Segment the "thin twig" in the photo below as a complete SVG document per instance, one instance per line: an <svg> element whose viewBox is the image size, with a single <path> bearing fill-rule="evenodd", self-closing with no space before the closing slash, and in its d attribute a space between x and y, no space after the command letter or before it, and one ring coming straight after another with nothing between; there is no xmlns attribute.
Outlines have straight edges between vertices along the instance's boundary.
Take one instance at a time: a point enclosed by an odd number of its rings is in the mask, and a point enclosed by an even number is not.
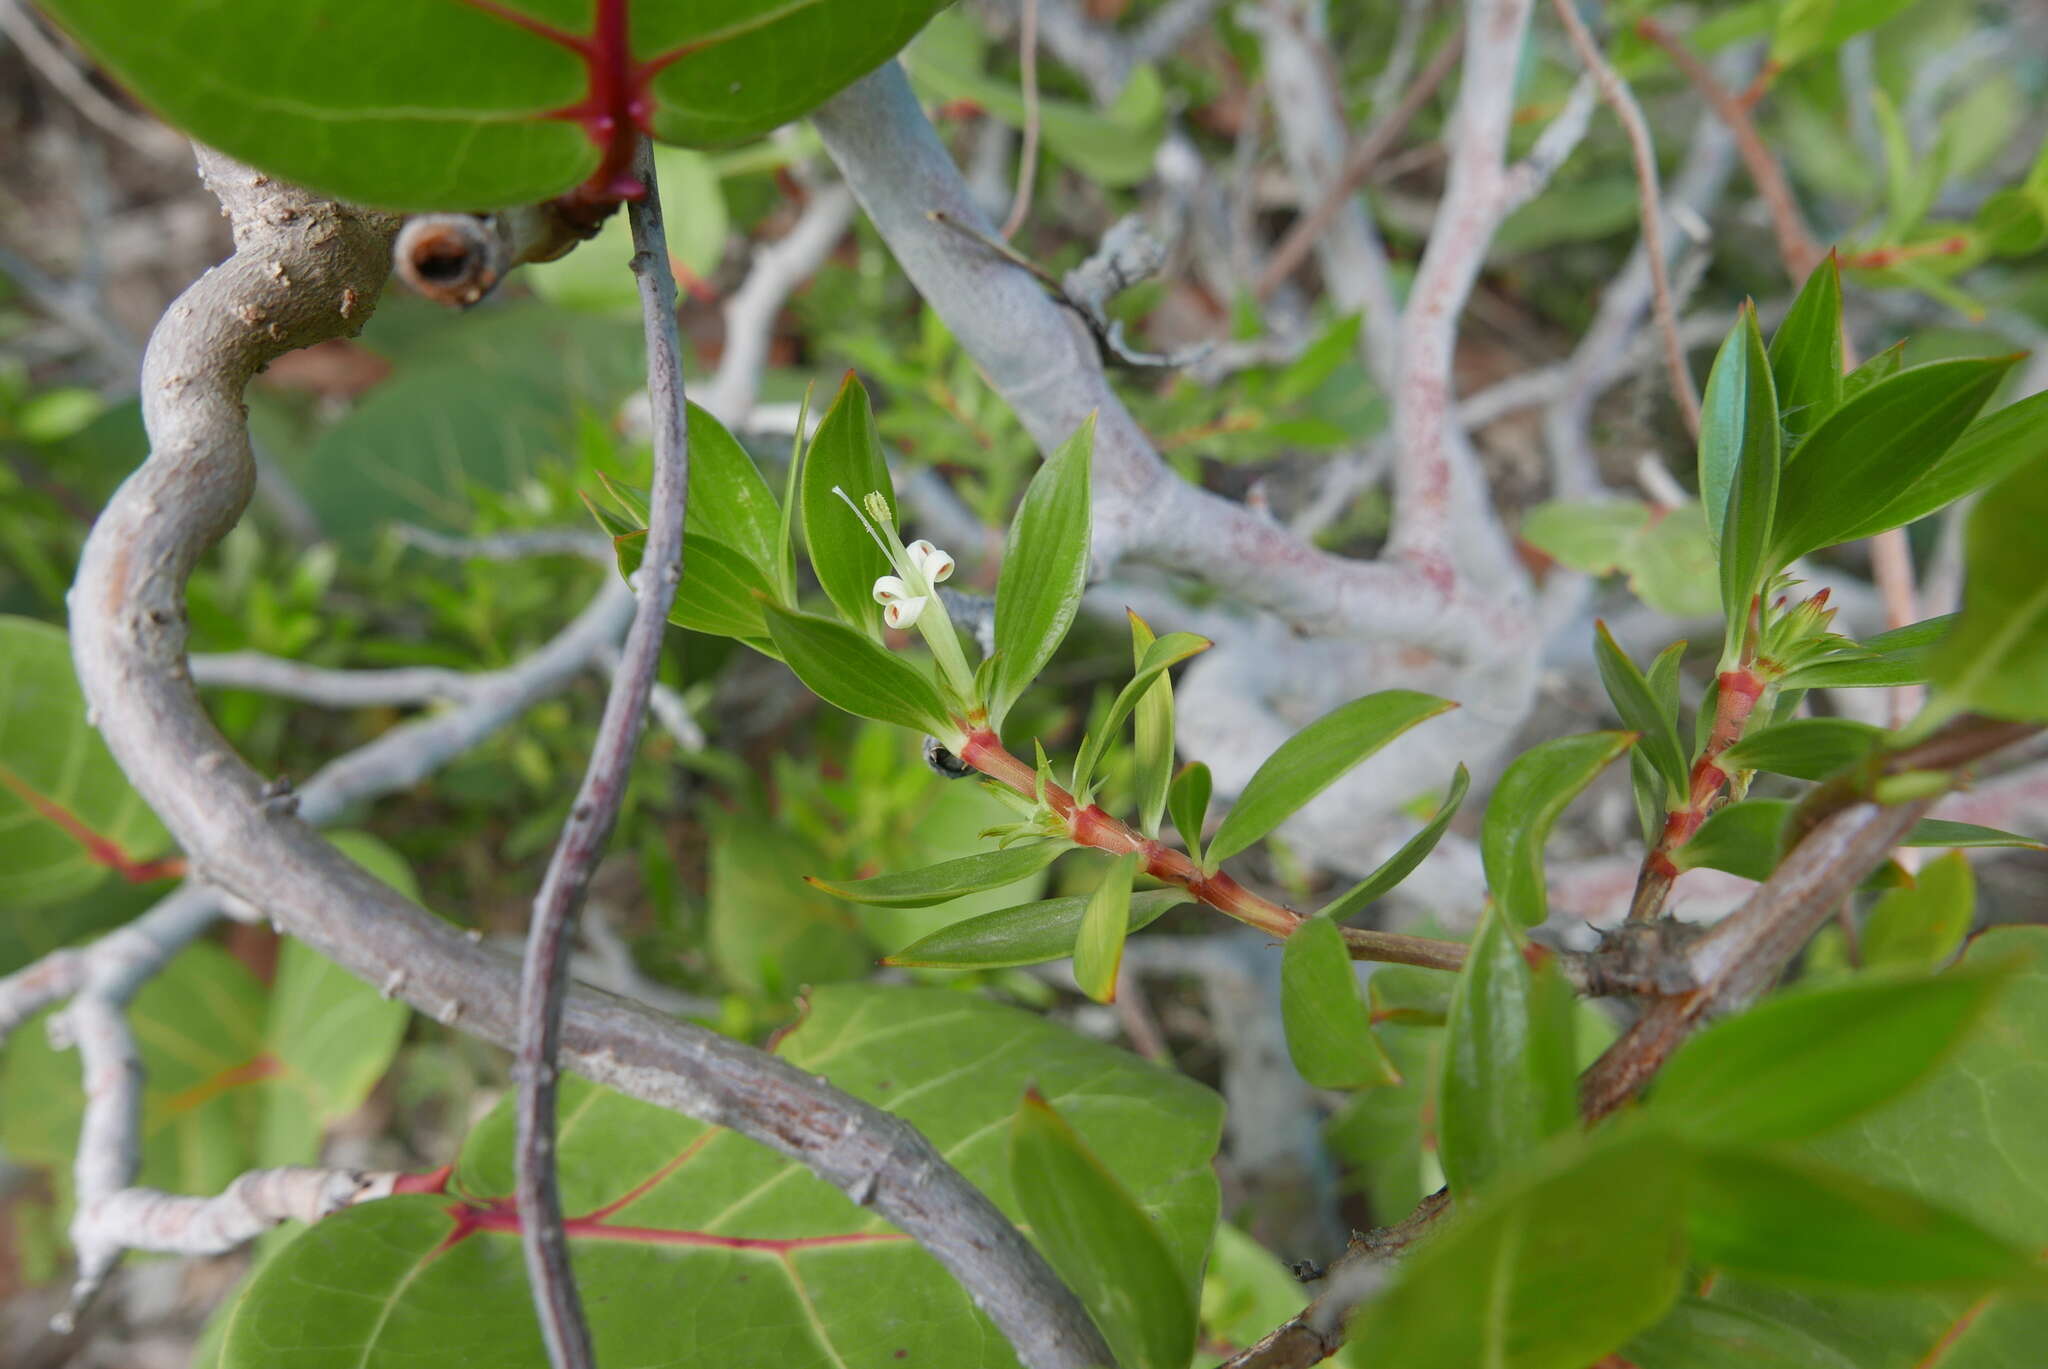
<svg viewBox="0 0 2048 1369"><path fill-rule="evenodd" d="M1272 251L1255 284L1256 297L1264 302L1298 269L1311 250L1371 175L1373 168L1397 143L1413 120L1457 67L1463 50L1463 25L1448 35L1397 102L1366 129L1348 151L1338 177L1308 214L1296 220Z"/></svg>
<svg viewBox="0 0 2048 1369"><path fill-rule="evenodd" d="M627 207L635 251L632 263L643 311L654 428L654 472L644 561L636 576L638 600L583 781L536 898L522 972L519 1007L516 1194L523 1214L521 1241L544 1341L555 1369L591 1369L595 1357L570 1265L555 1171L556 1060L575 919L619 813L659 664L668 615L681 576L682 536L687 483L687 418L674 280L670 269L651 142L642 138L633 174L646 191Z"/></svg>
<svg viewBox="0 0 2048 1369"><path fill-rule="evenodd" d="M1823 253L1805 225L1784 170L1762 139L1741 98L1729 90L1683 42L1652 19L1638 20L1637 33L1663 49L1736 137L1738 152L1751 179L1769 210L1782 261L1796 286L1817 266Z"/></svg>
<svg viewBox="0 0 2048 1369"><path fill-rule="evenodd" d="M1038 73L1038 0L1021 0L1020 39L1024 117L1016 187L1010 208L1001 230L1001 237L1006 240L1014 238L1029 214L1037 168L1041 118Z"/></svg>
<svg viewBox="0 0 2048 1369"><path fill-rule="evenodd" d="M1700 402L1688 367L1666 263L1662 226L1663 208L1654 148L1645 118L1626 83L1606 60L1577 13L1573 0L1555 0L1555 7L1577 52L1596 82L1602 97L1622 124L1629 142L1641 204L1642 235L1653 288L1654 313L1662 340L1672 391L1690 434L1697 440L1700 429Z"/></svg>

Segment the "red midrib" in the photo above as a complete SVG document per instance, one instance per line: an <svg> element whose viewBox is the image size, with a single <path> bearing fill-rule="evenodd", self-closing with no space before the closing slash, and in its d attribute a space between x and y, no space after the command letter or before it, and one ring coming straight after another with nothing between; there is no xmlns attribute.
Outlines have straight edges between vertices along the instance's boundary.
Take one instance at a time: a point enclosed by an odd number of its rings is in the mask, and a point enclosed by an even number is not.
<svg viewBox="0 0 2048 1369"><path fill-rule="evenodd" d="M616 1224L601 1214L617 1209L615 1203L590 1215L565 1219L563 1226L568 1237L635 1243L763 1252L785 1258L799 1251L840 1246L896 1243L910 1238L902 1232L845 1233L783 1238L731 1236L691 1230ZM436 1257L477 1231L517 1234L522 1230L522 1218L514 1198L497 1198L483 1204L457 1203L446 1209L455 1226L432 1254Z"/></svg>
<svg viewBox="0 0 2048 1369"><path fill-rule="evenodd" d="M0 783L28 804L42 817L63 831L81 846L92 861L115 872L128 882L137 884L181 876L185 870L185 860L174 856L146 862L132 856L112 840L94 831L83 819L59 802L36 790L9 768L0 765Z"/></svg>
<svg viewBox="0 0 2048 1369"><path fill-rule="evenodd" d="M636 64L630 52L629 16L630 0L596 0L592 33L581 36L534 18L498 0L460 0L466 4L519 27L571 53L585 66L586 94L583 99L538 116L577 123L600 151L599 166L571 197L591 205L639 198L646 189L630 172L636 133L649 131L653 103L648 90L653 78L667 66L701 47L699 43L686 44Z"/></svg>

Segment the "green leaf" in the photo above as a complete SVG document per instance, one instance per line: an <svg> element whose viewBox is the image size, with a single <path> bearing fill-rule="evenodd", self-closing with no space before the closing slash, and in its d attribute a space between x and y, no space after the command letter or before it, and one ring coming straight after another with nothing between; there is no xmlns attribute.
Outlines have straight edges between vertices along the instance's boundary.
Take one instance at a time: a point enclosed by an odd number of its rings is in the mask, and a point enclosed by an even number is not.
<svg viewBox="0 0 2048 1369"><path fill-rule="evenodd" d="M1848 399L1790 455L1780 481L1776 527L1768 559L1772 570L1853 534L1934 468L1997 389L2015 357L1948 359L1906 369Z"/></svg>
<svg viewBox="0 0 2048 1369"><path fill-rule="evenodd" d="M1770 540L1780 481L1779 405L1753 304L1747 305L1717 356L1703 396L1698 454L1700 487L1719 558L1721 599L1731 649L1737 644L1762 579L1777 567L1764 565L1765 550Z"/></svg>
<svg viewBox="0 0 2048 1369"><path fill-rule="evenodd" d="M867 524L864 500L869 493L879 492L889 507L892 521L897 517L897 505L866 389L849 370L811 440L800 475L801 518L806 542L818 581L842 617L871 637L880 638L881 610L872 595L875 580L895 569Z"/></svg>
<svg viewBox="0 0 2048 1369"><path fill-rule="evenodd" d="M1874 355L1844 377L1842 398L1844 402L1857 397L1871 386L1896 374L1903 368L1905 343L1902 339Z"/></svg>
<svg viewBox="0 0 2048 1369"><path fill-rule="evenodd" d="M713 159L702 152L659 145L654 150L656 172L664 203L664 231L675 275L682 280L714 278L724 256L732 226L720 174ZM536 296L565 309L639 319L639 284L629 268L634 249L626 214L613 214L592 239L579 243L574 250L549 262L528 264L519 272Z"/></svg>
<svg viewBox="0 0 2048 1369"><path fill-rule="evenodd" d="M1634 1131L1567 1154L1479 1201L1402 1261L1393 1286L1358 1314L1349 1335L1362 1363L1412 1369L1583 1369L1661 1316L1678 1293L1684 1262L1684 1191L1688 1161L1665 1139Z"/></svg>
<svg viewBox="0 0 2048 1369"><path fill-rule="evenodd" d="M805 686L828 703L854 714L932 735L956 751L964 738L959 726L949 719L929 677L860 633L840 623L767 604L765 608L772 639L781 655Z"/></svg>
<svg viewBox="0 0 2048 1369"><path fill-rule="evenodd" d="M1068 1123L1035 1087L1026 1094L1010 1131L1010 1178L1020 1206L1048 1260L1086 1307L1121 1365L1133 1369L1184 1369L1193 1351L1197 1325L1194 1291L1150 1217Z"/></svg>
<svg viewBox="0 0 2048 1369"><path fill-rule="evenodd" d="M1672 854L1679 869L1713 868L1761 882L1769 877L1783 851L1783 836L1795 805L1788 799L1748 799L1722 808L1709 817L1689 842ZM2035 839L1978 825L1926 818L1914 825L1900 845L1911 847L2011 847L2039 849L2043 844Z"/></svg>
<svg viewBox="0 0 2048 1369"><path fill-rule="evenodd" d="M690 630L745 640L758 640L770 635L762 605L773 600L773 589L762 571L737 550L703 534L685 533L683 549L683 576L670 611L669 621ZM643 561L646 530L642 529L612 538L621 574L629 580Z"/></svg>
<svg viewBox="0 0 2048 1369"><path fill-rule="evenodd" d="M1794 304L1770 341L1769 358L1779 411L1788 428L1799 435L1810 433L1841 403L1843 382L1840 279L1837 259L1832 252L1809 276Z"/></svg>
<svg viewBox="0 0 2048 1369"><path fill-rule="evenodd" d="M908 1365L1015 1369L1012 1351L951 1275L917 1243L792 1161L728 1131L565 1077L556 1152L574 1262L600 1365L746 1364L798 1369ZM952 991L836 985L815 990L806 1016L777 1043L777 1054L912 1125L1010 1217L1046 1229L1017 1197L1008 1138L1019 1097L1035 1082L1156 1232L1177 1295L1190 1301L1217 1218L1217 1183L1211 1167L1221 1124L1221 1101L1201 1086L1026 1012ZM324 1369L448 1362L517 1367L545 1363L515 1232L486 1216L458 1227L459 1198L433 1194L362 1204L312 1226L252 1279L229 1328L225 1365ZM514 1125L509 1098L467 1137L450 1192L503 1214L514 1190Z"/></svg>
<svg viewBox="0 0 2048 1369"><path fill-rule="evenodd" d="M1168 807L1175 826L1191 858L1199 865L1203 860L1202 836L1212 791L1211 773L1205 763L1197 761L1187 765L1176 775L1168 791Z"/></svg>
<svg viewBox="0 0 2048 1369"><path fill-rule="evenodd" d="M2048 516L2048 458L2037 457L1990 490L1970 515L1965 548L1966 574L1962 611L1952 631L1933 650L1927 663L1934 693L1918 727L1967 709L2020 721L2048 721L2048 577L2041 574L2040 535Z"/></svg>
<svg viewBox="0 0 2048 1369"><path fill-rule="evenodd" d="M1543 849L1552 826L1572 800L1590 784L1600 771L1629 748L1635 739L1633 733L1599 732L1555 739L1530 749L1508 766L1489 801L1482 826L1481 849L1489 889L1494 901L1519 925L1534 926L1547 917Z"/></svg>
<svg viewBox="0 0 2048 1369"><path fill-rule="evenodd" d="M948 969L1004 968L1044 963L1072 955L1090 897L1071 896L1040 901L964 919L922 938L885 959L885 965ZM1131 897L1126 931L1136 932L1173 907L1189 901L1190 896L1178 887L1134 893Z"/></svg>
<svg viewBox="0 0 2048 1369"><path fill-rule="evenodd" d="M1680 618L1718 613L1713 535L1700 504L1690 502L1674 509L1658 509L1637 500L1603 500L1590 502L1552 501L1528 510L1520 531L1524 540L1566 565L1593 575L1625 572L1631 590L1647 605Z"/></svg>
<svg viewBox="0 0 2048 1369"><path fill-rule="evenodd" d="M1903 845L1919 847L1943 847L2048 849L2048 845L2035 838L1981 825L1937 819L1925 819L1915 824Z"/></svg>
<svg viewBox="0 0 2048 1369"><path fill-rule="evenodd" d="M1959 849L1922 865L1912 887L1889 890L1874 904L1863 925L1860 941L1862 964L1871 969L1896 968L1930 971L1945 965L1958 951L1973 922L1976 909L1975 880L1966 856Z"/></svg>
<svg viewBox="0 0 2048 1369"><path fill-rule="evenodd" d="M1523 935L1496 904L1485 916L1453 991L1447 1025L1438 1124L1439 1156L1454 1195L1461 1197L1493 1184L1502 1173L1529 1163L1547 1141L1574 1128L1577 1117L1573 995L1550 953L1532 967Z"/></svg>
<svg viewBox="0 0 2048 1369"><path fill-rule="evenodd" d="M2001 964L2023 952L2033 963L1954 1053L1911 1091L1801 1150L1809 1158L1960 1214L2029 1251L2048 1248L2048 1196L2039 1179L2048 1169L2048 1141L2038 1063L2048 1054L2048 929L1994 928L1976 939L1965 953L1965 967ZM1945 1293L1805 1291L1728 1277L1715 1281L1711 1302L1688 1309L1672 1345L1654 1356L1629 1346L1628 1357L1644 1369L1807 1369L1999 1369L2033 1365L2048 1337L2048 1303L2038 1297L2007 1295L1984 1298L1974 1291ZM1664 1340L1664 1327L1647 1339Z"/></svg>
<svg viewBox="0 0 2048 1369"><path fill-rule="evenodd" d="M1131 72L1122 90L1107 108L1041 92L1035 114L1046 149L1091 183L1114 187L1134 186L1147 179L1165 126L1166 94L1157 70L1141 65ZM1013 128L1022 129L1031 117L1015 76L987 74L983 68L988 38L964 13L940 14L905 56L915 88L932 104L966 100Z"/></svg>
<svg viewBox="0 0 2048 1369"><path fill-rule="evenodd" d="M1857 526L1844 540L1856 540L1892 528L1910 524L2010 475L2048 449L2048 391L2025 397L1974 421L1925 474L1864 523Z"/></svg>
<svg viewBox="0 0 2048 1369"><path fill-rule="evenodd" d="M279 945L274 986L268 994L244 965L210 942L190 946L144 984L127 1012L143 1066L140 1185L176 1193L214 1194L248 1168L317 1163L325 1130L359 1108L387 1070L411 1015L406 1005L388 1000L298 941ZM0 1061L0 1141L16 1164L49 1169L53 1186L67 1205L84 1104L76 1055L53 1048L42 1021L14 1032ZM339 844L373 872L409 885L412 877L393 853L369 838L343 833Z"/></svg>
<svg viewBox="0 0 2048 1369"><path fill-rule="evenodd" d="M170 846L169 834L128 782L87 718L83 696L75 681L66 633L60 628L30 619L0 615L0 901L23 909L51 905L90 892L119 870L134 878L160 879L172 872L150 867Z"/></svg>
<svg viewBox="0 0 2048 1369"><path fill-rule="evenodd" d="M717 973L730 988L764 997L788 998L804 987L861 978L871 970L875 949L849 908L805 884L796 874L820 861L822 853L787 821L773 821L758 813L714 811L709 815L708 877L705 944Z"/></svg>
<svg viewBox="0 0 2048 1369"><path fill-rule="evenodd" d="M806 875L806 883L835 896L856 903L888 907L921 907L1004 886L1036 873L1072 847L1066 843L1049 841L977 853L917 869L856 880L834 881Z"/></svg>
<svg viewBox="0 0 2048 1369"><path fill-rule="evenodd" d="M1689 782L1688 767L1678 733L1675 701L1663 699L1610 635L1604 623L1596 621L1595 658L1603 685L1623 724L1640 735L1636 753L1645 757L1674 789L1683 789Z"/></svg>
<svg viewBox="0 0 2048 1369"><path fill-rule="evenodd" d="M1173 632L1148 646L1133 677L1118 694L1101 723L1085 740L1077 758L1070 785L1078 801L1085 804L1092 796L1092 780L1097 764L1116 739L1124 722L1153 683L1161 678L1169 668L1214 645L1208 639L1184 632Z"/></svg>
<svg viewBox="0 0 2048 1369"><path fill-rule="evenodd" d="M1132 883L1138 871L1139 853L1129 852L1115 859L1088 900L1074 946L1074 973L1078 985L1091 999L1106 1003L1114 1000L1121 957L1130 921Z"/></svg>
<svg viewBox="0 0 2048 1369"><path fill-rule="evenodd" d="M1668 1129L1703 1145L1791 1142L1832 1129L1902 1093L1936 1068L2015 976L2010 964L1953 970L1931 978L1873 977L1778 995L1739 1016L1714 1025L1681 1048L1660 1073L1650 1104L1651 1111Z"/></svg>
<svg viewBox="0 0 2048 1369"><path fill-rule="evenodd" d="M1461 806L1469 788L1470 778L1467 768L1461 763L1456 768L1446 795L1427 824L1363 880L1318 911L1315 917L1336 922L1345 921L1394 889L1413 872L1435 847Z"/></svg>
<svg viewBox="0 0 2048 1369"><path fill-rule="evenodd" d="M2037 1275L2031 1253L1991 1234L1973 1221L1905 1192L1873 1184L1827 1166L1750 1151L1710 1150L1697 1155L1689 1230L1699 1260L1734 1273L1806 1284L1833 1283L1872 1288L1953 1287L1982 1290L2002 1284L2034 1281Z"/></svg>
<svg viewBox="0 0 2048 1369"><path fill-rule="evenodd" d="M711 413L692 402L688 407L689 472L686 529L730 546L752 564L767 584L778 580L781 510L775 496L751 456Z"/></svg>
<svg viewBox="0 0 2048 1369"><path fill-rule="evenodd" d="M1282 1017L1289 1053L1306 1083L1319 1088L1357 1089L1401 1082L1399 1075L1378 1042L1340 929L1325 918L1311 918L1298 925L1285 941L1281 969Z"/></svg>
<svg viewBox="0 0 2048 1369"><path fill-rule="evenodd" d="M991 729L999 730L1013 703L1050 660L1073 621L1086 580L1091 523L1089 474L1095 423L1092 416L1044 462L1032 480L1010 526L996 592L993 675L988 703Z"/></svg>
<svg viewBox="0 0 2048 1369"><path fill-rule="evenodd" d="M751 0L715 7L616 3L573 6L522 0L503 6L304 0L281 12L182 0L164 6L125 0L52 0L45 8L149 107L187 134L272 174L356 203L407 209L481 210L539 203L597 177L599 195L627 168L637 129L626 105L646 100L645 126L663 142L707 147L745 141L800 116L893 55L940 6L930 0L826 0L800 5ZM733 73L774 72L773 79L733 79ZM594 103L605 125L586 119Z"/></svg>
<svg viewBox="0 0 2048 1369"><path fill-rule="evenodd" d="M1870 638L1790 671L1781 681L1781 690L1821 688L1876 687L1922 683L1927 680L1927 662L1935 645L1953 628L1957 616L1952 614L1924 620Z"/></svg>
<svg viewBox="0 0 2048 1369"><path fill-rule="evenodd" d="M1870 756L1886 737L1885 729L1845 718L1827 717L1794 719L1750 733L1725 751L1719 761L1725 771L1757 770L1809 780L1820 780L1846 769Z"/></svg>
<svg viewBox="0 0 2048 1369"><path fill-rule="evenodd" d="M1140 832L1149 839L1157 837L1174 771L1174 713L1171 681L1162 676L1141 697L1134 714L1134 785L1138 803ZM1129 613L1133 635L1134 667L1143 666L1145 653L1157 639L1153 632L1134 611Z"/></svg>
<svg viewBox="0 0 2048 1369"><path fill-rule="evenodd" d="M1284 743L1259 767L1238 797L1208 847L1209 864L1218 864L1263 838L1348 771L1408 729L1457 705L1447 700L1410 690L1385 690L1356 699L1319 718Z"/></svg>

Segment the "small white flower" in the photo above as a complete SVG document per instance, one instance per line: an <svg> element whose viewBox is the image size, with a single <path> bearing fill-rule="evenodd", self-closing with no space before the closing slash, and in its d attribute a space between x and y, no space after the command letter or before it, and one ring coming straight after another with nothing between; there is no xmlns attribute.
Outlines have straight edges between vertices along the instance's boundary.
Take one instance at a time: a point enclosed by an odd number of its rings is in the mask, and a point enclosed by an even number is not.
<svg viewBox="0 0 2048 1369"><path fill-rule="evenodd" d="M906 629L914 625L928 601L927 596L913 596L894 600L887 603L884 614L886 624L893 629Z"/></svg>
<svg viewBox="0 0 2048 1369"><path fill-rule="evenodd" d="M902 579L894 575L883 575L875 581L872 592L875 602L885 605L912 597L908 586Z"/></svg>
<svg viewBox="0 0 2048 1369"><path fill-rule="evenodd" d="M955 568L954 558L927 540L920 539L911 543L907 549L911 562L930 583L937 584L949 579Z"/></svg>

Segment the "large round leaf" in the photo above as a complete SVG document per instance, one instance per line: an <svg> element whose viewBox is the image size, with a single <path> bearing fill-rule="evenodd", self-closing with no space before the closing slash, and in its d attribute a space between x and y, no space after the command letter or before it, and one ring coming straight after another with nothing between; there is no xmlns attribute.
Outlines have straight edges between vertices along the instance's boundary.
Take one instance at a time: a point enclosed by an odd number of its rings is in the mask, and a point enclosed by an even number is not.
<svg viewBox="0 0 2048 1369"><path fill-rule="evenodd" d="M476 0L294 0L291 4L224 3L220 0L41 0L46 9L165 119L206 143L267 171L352 201L395 208L485 209L538 201L583 185L600 200L625 191L632 142L641 127L665 142L701 146L742 141L801 115L896 52L941 5L941 0Z"/></svg>
<svg viewBox="0 0 2048 1369"><path fill-rule="evenodd" d="M605 1367L771 1365L781 1369L893 1369L902 1365L1012 1366L1008 1345L937 1262L886 1222L791 1162L739 1136L574 1080L564 1080L557 1158L575 1268ZM914 1122L965 1175L1015 1217L1007 1160L1008 1128L1028 1085L1035 1082L1154 1221L1183 1280L1197 1280L1216 1221L1218 1189L1210 1164L1221 1126L1221 1101L1196 1083L1018 1010L951 991L836 986L818 990L806 1020L778 1046L785 1059ZM469 1137L448 1196L408 1196L367 1204L318 1223L258 1272L229 1319L223 1365L322 1369L457 1363L482 1369L518 1369L544 1362L515 1230L512 1113L502 1106Z"/></svg>
<svg viewBox="0 0 2048 1369"><path fill-rule="evenodd" d="M61 628L24 618L0 616L0 902L16 908L38 907L86 895L116 871L137 884L163 878L176 871L155 862L171 843L161 824L128 783L87 718L84 701L73 674L67 636Z"/></svg>

